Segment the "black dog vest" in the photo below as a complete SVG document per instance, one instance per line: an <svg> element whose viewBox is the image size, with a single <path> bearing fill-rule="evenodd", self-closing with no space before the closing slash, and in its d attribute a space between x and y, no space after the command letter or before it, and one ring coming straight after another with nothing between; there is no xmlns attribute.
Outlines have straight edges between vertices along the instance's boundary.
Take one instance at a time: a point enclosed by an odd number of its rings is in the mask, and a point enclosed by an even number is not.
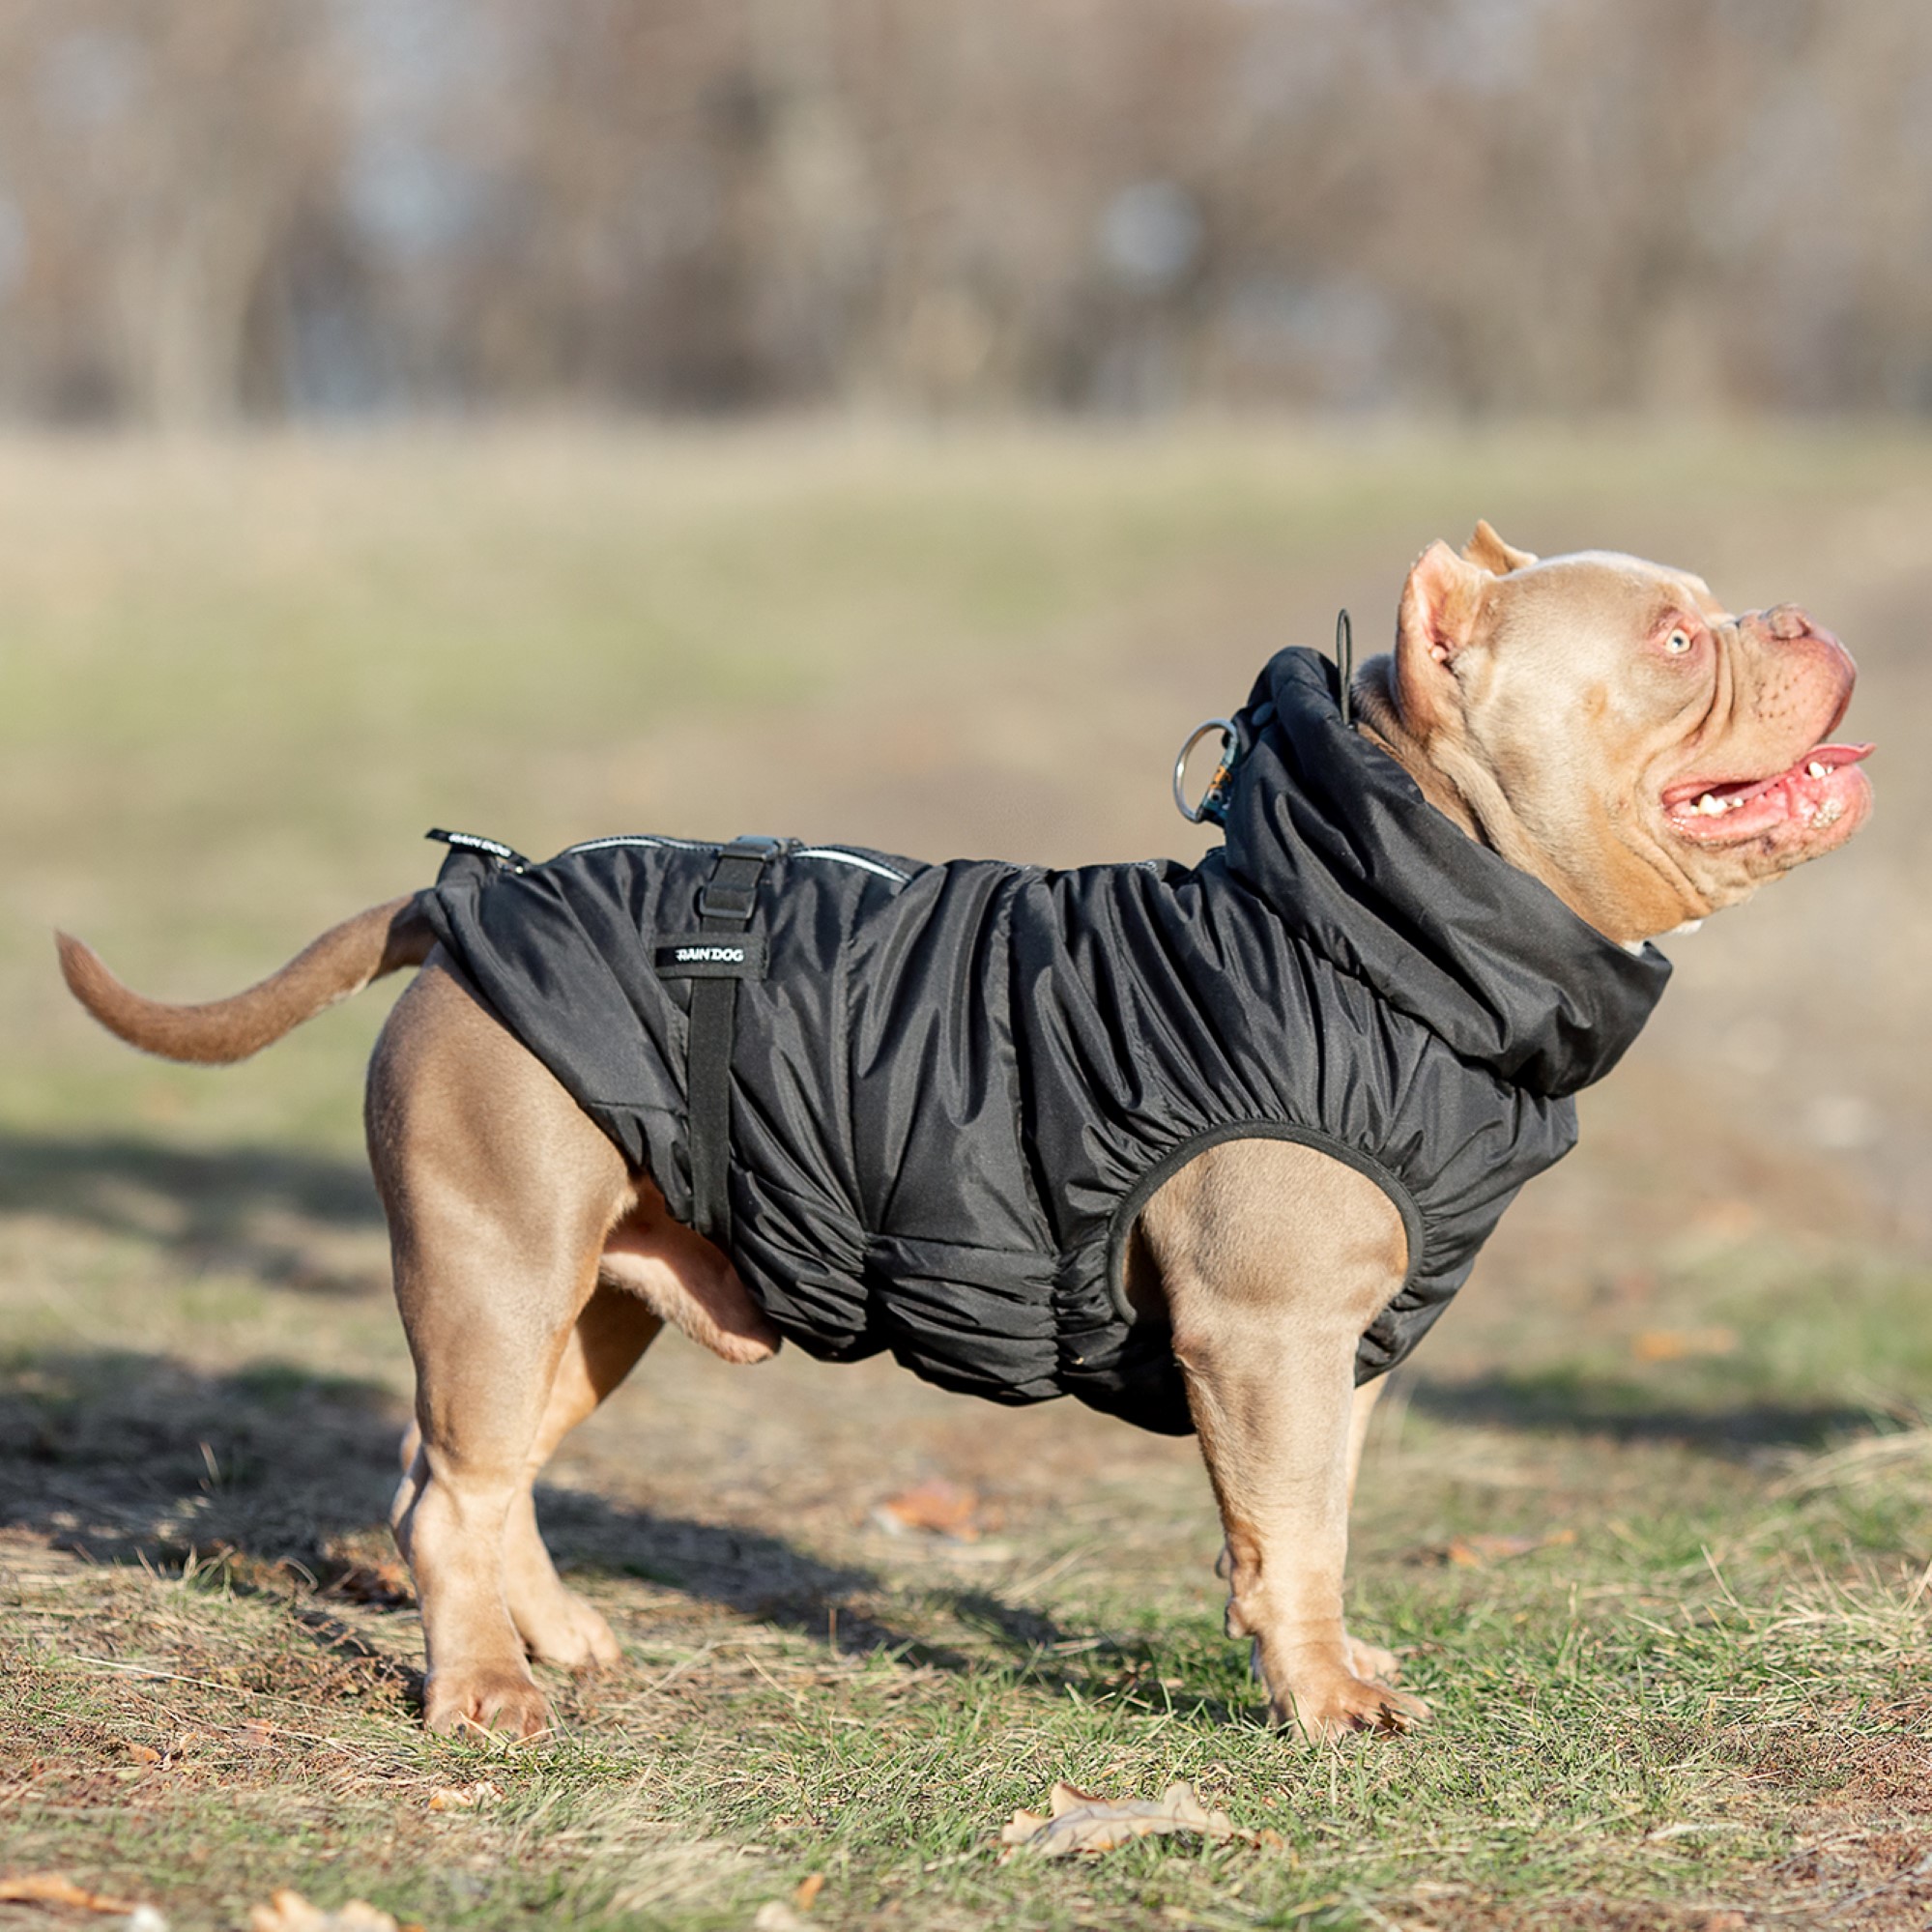
<svg viewBox="0 0 1932 1932"><path fill-rule="evenodd" d="M884 1349L937 1385L1017 1404L1067 1394L1152 1429L1185 1433L1192 1423L1165 1328L1134 1321L1123 1291L1126 1244L1139 1212L1165 1179L1207 1145L1265 1136L1315 1146L1372 1177L1399 1211L1409 1235L1407 1279L1360 1341L1358 1380L1380 1374L1409 1352L1447 1304L1516 1190L1574 1143L1573 1093L1610 1070L1649 1016L1670 968L1652 947L1630 955L1437 813L1393 758L1341 725L1331 664L1294 649L1267 664L1239 721L1246 749L1226 785L1225 843L1193 868L1160 860L1054 871L986 860L925 864L864 851L774 841L729 846L646 836L596 840L522 869L485 851L455 851L421 907L476 991L686 1221L707 1226L776 1329L817 1357L851 1361ZM715 1084L719 1173L717 1210L693 1170L693 1078ZM694 1077L691 1014L729 985L729 1064Z"/></svg>

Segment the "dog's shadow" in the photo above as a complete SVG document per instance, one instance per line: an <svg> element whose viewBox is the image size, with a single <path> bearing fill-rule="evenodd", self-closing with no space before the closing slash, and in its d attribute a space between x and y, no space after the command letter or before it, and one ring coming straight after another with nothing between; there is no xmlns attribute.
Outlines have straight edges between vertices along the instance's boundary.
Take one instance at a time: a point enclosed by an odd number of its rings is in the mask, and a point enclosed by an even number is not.
<svg viewBox="0 0 1932 1932"><path fill-rule="evenodd" d="M230 1587L296 1589L298 1622L321 1647L353 1650L360 1639L331 1609L332 1592L383 1602L388 1514L406 1405L389 1388L274 1360L217 1374L169 1355L99 1349L0 1357L0 1526L35 1530L95 1561L172 1570L215 1561ZM923 1577L915 1594L969 1638L949 1644L909 1627L892 1581L861 1563L832 1561L763 1529L630 1508L586 1490L539 1489L539 1514L565 1567L634 1574L742 1616L853 1653L888 1653L915 1666L962 1674L994 1669L1051 1693L1093 1694L1152 1662L1146 1645L1063 1625L995 1589ZM157 1244L181 1262L223 1263L281 1285L333 1293L371 1292L377 1283L363 1263L339 1276L316 1267L317 1235L379 1241L382 1219L365 1171L349 1162L256 1150L176 1151L132 1138L54 1139L0 1134L0 1212L31 1213ZM1530 1434L1567 1433L1668 1442L1727 1458L1780 1446L1813 1448L1871 1427L1863 1409L1762 1399L1698 1409L1657 1402L1655 1390L1598 1378L1496 1376L1413 1384L1414 1406L1443 1420ZM1184 1708L1209 1717L1233 1715L1214 1699L1195 1697Z"/></svg>
<svg viewBox="0 0 1932 1932"><path fill-rule="evenodd" d="M229 1268L276 1286L322 1292L360 1292L375 1284L367 1266L331 1267L318 1250L355 1235L375 1254L384 1224L366 1165L332 1157L251 1146L201 1149L173 1147L131 1135L58 1137L0 1131L0 1215L31 1215L149 1244L182 1263L203 1269Z"/></svg>
<svg viewBox="0 0 1932 1932"><path fill-rule="evenodd" d="M1727 1460L1750 1460L1769 1450L1817 1450L1873 1428L1870 1407L1826 1400L1784 1400L1762 1395L1732 1401L1717 1398L1704 1405L1659 1400L1657 1389L1631 1377L1563 1372L1543 1375L1502 1372L1450 1380L1436 1380L1424 1370L1410 1384L1413 1408L1444 1421L1526 1434L1552 1434L1602 1438L1620 1443L1671 1445Z"/></svg>
<svg viewBox="0 0 1932 1932"><path fill-rule="evenodd" d="M178 1573L190 1567L217 1574L229 1590L293 1592L296 1623L321 1647L364 1655L367 1648L330 1604L341 1595L401 1612L411 1608L399 1566L387 1560L387 1523L407 1405L389 1388L274 1361L213 1374L166 1354L96 1350L18 1356L0 1367L0 1527L35 1531L90 1561ZM585 1490L538 1488L538 1514L564 1569L637 1576L764 1625L795 1630L849 1655L886 1653L911 1667L964 1674L994 1668L1058 1695L1070 1683L1085 1691L1137 1662L1139 1645L1079 1630L987 1588L920 1582L919 1596L975 1634L977 1656L905 1628L892 1612L893 1583L862 1564L834 1562L763 1529L636 1509Z"/></svg>

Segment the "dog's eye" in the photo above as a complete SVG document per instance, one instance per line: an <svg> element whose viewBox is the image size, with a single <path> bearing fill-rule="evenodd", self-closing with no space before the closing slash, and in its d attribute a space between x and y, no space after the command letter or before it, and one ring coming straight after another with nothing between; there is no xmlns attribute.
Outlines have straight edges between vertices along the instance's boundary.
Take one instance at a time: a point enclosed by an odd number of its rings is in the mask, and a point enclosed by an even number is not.
<svg viewBox="0 0 1932 1932"><path fill-rule="evenodd" d="M1672 631L1666 639L1664 648L1669 654L1684 655L1692 649L1693 640L1688 632L1680 627Z"/></svg>

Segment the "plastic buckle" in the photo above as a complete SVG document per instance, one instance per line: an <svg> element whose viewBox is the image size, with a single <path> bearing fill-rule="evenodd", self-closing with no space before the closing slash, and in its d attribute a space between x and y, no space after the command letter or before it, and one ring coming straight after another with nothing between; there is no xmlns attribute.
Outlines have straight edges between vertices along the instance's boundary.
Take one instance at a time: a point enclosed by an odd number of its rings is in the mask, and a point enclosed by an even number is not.
<svg viewBox="0 0 1932 1932"><path fill-rule="evenodd" d="M738 859L754 861L761 871L765 863L784 850L785 841L770 835L742 835L719 850L711 874L706 879L698 897L698 911L702 920L718 919L740 925L748 924L753 914L756 875L747 882L724 887L732 903L724 903L712 896L719 888L718 875L728 861Z"/></svg>

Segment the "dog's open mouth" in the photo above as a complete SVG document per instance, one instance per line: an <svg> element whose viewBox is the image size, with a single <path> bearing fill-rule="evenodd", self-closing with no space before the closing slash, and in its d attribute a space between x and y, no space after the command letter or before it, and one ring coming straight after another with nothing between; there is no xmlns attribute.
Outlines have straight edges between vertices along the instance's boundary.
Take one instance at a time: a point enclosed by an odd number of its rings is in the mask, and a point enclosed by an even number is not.
<svg viewBox="0 0 1932 1932"><path fill-rule="evenodd" d="M1702 844L1730 843L1790 826L1801 834L1823 831L1839 822L1862 798L1868 783L1857 767L1874 745L1826 743L1812 748L1786 769L1756 779L1689 781L1663 793L1665 819L1680 835Z"/></svg>

